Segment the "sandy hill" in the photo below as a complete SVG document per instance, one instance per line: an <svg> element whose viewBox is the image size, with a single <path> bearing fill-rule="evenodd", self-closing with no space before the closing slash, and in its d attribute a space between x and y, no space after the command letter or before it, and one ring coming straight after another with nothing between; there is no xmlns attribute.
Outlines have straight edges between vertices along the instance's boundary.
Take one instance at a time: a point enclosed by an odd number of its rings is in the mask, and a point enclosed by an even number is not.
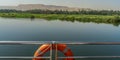
<svg viewBox="0 0 120 60"><path fill-rule="evenodd" d="M72 7L62 6L51 5L37 4L21 4L17 6L0 6L0 9L10 9L23 10L23 11L28 10L33 10L37 9L48 10L65 10L72 11L85 10L90 10L86 8L76 8Z"/></svg>

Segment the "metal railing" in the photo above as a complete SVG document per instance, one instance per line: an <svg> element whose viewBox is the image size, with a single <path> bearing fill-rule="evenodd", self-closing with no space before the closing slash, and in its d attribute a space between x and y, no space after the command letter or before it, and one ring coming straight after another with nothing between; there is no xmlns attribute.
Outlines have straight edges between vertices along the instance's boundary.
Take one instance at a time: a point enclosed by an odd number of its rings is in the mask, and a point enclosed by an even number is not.
<svg viewBox="0 0 120 60"><path fill-rule="evenodd" d="M61 44L74 45L120 45L120 42L77 42L71 41L73 42L61 41L0 41L0 45L35 45L48 44ZM0 56L0 59L27 59L40 58L48 59L52 60L52 50L51 48L50 55L50 56L37 57L29 56ZM79 56L65 57L60 57L56 55L58 57L54 57L57 59L55 60L59 59L70 58L76 58L74 59L83 58L81 59L86 58L120 58L120 56ZM57 51L56 52L57 54Z"/></svg>

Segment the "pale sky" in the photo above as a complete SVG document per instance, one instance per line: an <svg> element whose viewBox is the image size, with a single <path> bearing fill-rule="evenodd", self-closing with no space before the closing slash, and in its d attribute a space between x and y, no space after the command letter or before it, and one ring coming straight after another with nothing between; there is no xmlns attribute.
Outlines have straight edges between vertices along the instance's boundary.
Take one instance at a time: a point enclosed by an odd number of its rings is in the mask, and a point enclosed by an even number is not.
<svg viewBox="0 0 120 60"><path fill-rule="evenodd" d="M65 6L75 7L84 8L100 9L115 9L120 10L120 0L0 0L0 6L8 5L7 6L13 5L26 4L41 4L52 5Z"/></svg>

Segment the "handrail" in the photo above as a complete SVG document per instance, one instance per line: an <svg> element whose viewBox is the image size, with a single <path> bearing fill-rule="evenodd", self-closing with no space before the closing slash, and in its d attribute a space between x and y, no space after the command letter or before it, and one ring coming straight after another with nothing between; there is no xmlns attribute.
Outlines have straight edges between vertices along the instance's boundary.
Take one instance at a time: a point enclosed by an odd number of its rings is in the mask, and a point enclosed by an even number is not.
<svg viewBox="0 0 120 60"><path fill-rule="evenodd" d="M50 42L50 41L0 41L0 45L38 45L48 43L52 44Z"/></svg>
<svg viewBox="0 0 120 60"><path fill-rule="evenodd" d="M62 44L73 45L120 45L120 42L73 42L69 43L64 43Z"/></svg>
<svg viewBox="0 0 120 60"><path fill-rule="evenodd" d="M71 57L56 57L59 59L70 58L74 58L78 59L79 58L86 59L90 58L89 59L93 58L91 59L96 58L120 58L120 56L73 56ZM42 57L38 57L26 56L0 56L0 59L4 58L5 59L30 59L39 58L50 59L52 57L46 56Z"/></svg>
<svg viewBox="0 0 120 60"><path fill-rule="evenodd" d="M71 58L77 58L75 59L79 58L83 58L81 59L86 58L120 58L120 56L74 56L70 57L58 57L58 59Z"/></svg>
<svg viewBox="0 0 120 60"><path fill-rule="evenodd" d="M35 45L48 44L61 44L74 45L120 45L120 42L74 42L60 41L0 41L0 45Z"/></svg>
<svg viewBox="0 0 120 60"><path fill-rule="evenodd" d="M40 58L49 59L50 57L49 56L43 57L38 57L26 56L0 56L0 59L4 58L5 59L29 59Z"/></svg>
<svg viewBox="0 0 120 60"><path fill-rule="evenodd" d="M75 42L61 41L0 41L0 45L35 45L48 44L61 44L74 45L120 45L120 42ZM0 56L0 59L4 58L5 59L29 59L38 58L51 59L52 60L52 56L42 57L38 57L24 56ZM56 55L57 56L56 59L60 59L69 58L77 58L75 59L80 58L120 58L120 56L74 56L70 57L72 56L68 57L59 57ZM52 55L52 50L51 48L50 55ZM57 54L57 51L56 52Z"/></svg>

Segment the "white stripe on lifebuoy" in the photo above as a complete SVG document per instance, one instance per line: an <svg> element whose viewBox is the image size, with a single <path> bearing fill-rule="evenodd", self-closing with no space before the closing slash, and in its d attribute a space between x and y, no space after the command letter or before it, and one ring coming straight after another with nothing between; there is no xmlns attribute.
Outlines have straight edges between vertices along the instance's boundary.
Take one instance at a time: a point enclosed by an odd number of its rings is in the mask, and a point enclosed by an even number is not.
<svg viewBox="0 0 120 60"><path fill-rule="evenodd" d="M63 52L64 53L66 53L69 49L70 48L65 48Z"/></svg>

